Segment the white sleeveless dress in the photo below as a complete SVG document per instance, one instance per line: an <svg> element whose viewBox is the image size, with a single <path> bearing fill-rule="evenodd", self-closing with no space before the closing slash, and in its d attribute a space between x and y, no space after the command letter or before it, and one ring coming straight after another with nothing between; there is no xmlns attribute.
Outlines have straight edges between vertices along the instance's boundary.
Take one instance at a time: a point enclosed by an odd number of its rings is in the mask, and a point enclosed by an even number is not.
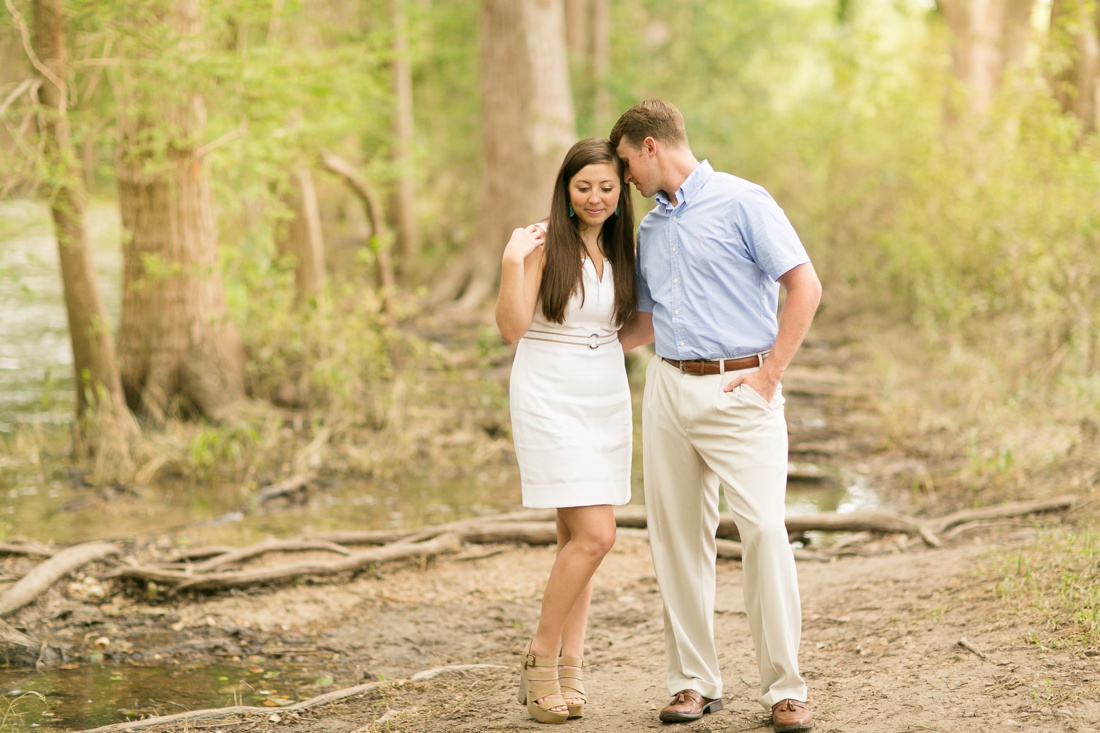
<svg viewBox="0 0 1100 733"><path fill-rule="evenodd" d="M631 398L625 368L624 356L613 321L614 291L612 265L605 260L602 282L592 261L586 258L583 265L584 303L579 292L571 299L563 325L546 322L539 302L531 327L518 344L510 379L510 407L513 437L521 477L523 506L533 508L548 508L627 504L631 496L630 478L633 434Z"/></svg>

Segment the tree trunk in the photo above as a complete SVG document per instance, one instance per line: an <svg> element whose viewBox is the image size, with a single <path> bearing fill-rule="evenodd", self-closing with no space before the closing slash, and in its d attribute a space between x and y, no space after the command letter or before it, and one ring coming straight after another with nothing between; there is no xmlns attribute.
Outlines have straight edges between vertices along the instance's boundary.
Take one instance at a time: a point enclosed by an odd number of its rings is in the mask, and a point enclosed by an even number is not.
<svg viewBox="0 0 1100 733"><path fill-rule="evenodd" d="M59 260L72 349L77 423L80 428L80 447L110 455L124 474L131 464L129 441L136 432L136 425L125 405L108 316L95 273L85 223L85 193L75 151L71 142L67 112L66 66L61 0L37 0L34 4L33 46L43 68L38 70L42 82L38 89L39 101L43 108L42 116L46 163L51 173L50 207L59 249ZM109 420L110 430L87 429L97 420Z"/></svg>
<svg viewBox="0 0 1100 733"><path fill-rule="evenodd" d="M1073 114L1081 120L1085 133L1097 129L1097 120L1100 110L1100 15L1094 3L1083 0L1053 0L1051 7L1050 29L1052 46L1057 54L1066 59L1064 66L1056 73L1052 84L1055 97L1064 111Z"/></svg>
<svg viewBox="0 0 1100 733"><path fill-rule="evenodd" d="M291 210L293 218L281 227L277 243L279 253L292 255L295 259L295 305L299 307L321 292L325 283L324 247L319 208L314 183L310 169L303 166L294 170L287 190L282 197L283 203Z"/></svg>
<svg viewBox="0 0 1100 733"><path fill-rule="evenodd" d="M532 223L548 214L554 175L566 151L575 140L575 122L569 82L562 0L483 0L480 27L482 119L480 204L472 238L462 263L454 269L454 275L436 291L445 296L461 294L458 309L471 309L482 304L492 292L499 274L500 255L512 229Z"/></svg>
<svg viewBox="0 0 1100 733"><path fill-rule="evenodd" d="M164 80L138 78L129 87L136 91L120 105L118 179L121 214L125 233L122 315L118 338L123 384L129 403L157 420L164 420L175 403L214 420L229 417L244 392L244 351L238 330L229 320L219 268L211 194L204 177L202 155L196 144L202 133L205 113L201 97L185 89L167 89ZM183 44L194 43L199 31L198 0L177 0L170 21ZM133 74L142 74L141 58L132 63Z"/></svg>
<svg viewBox="0 0 1100 733"><path fill-rule="evenodd" d="M592 74L595 87L593 94L593 118L601 130L605 128L609 129L613 125L610 93L607 84L611 61L610 50L611 21L610 16L610 0L593 0L591 35Z"/></svg>
<svg viewBox="0 0 1100 733"><path fill-rule="evenodd" d="M967 95L967 112L981 118L988 110L1006 69L1010 64L1022 62L1029 37L1030 18L1034 0L938 0L952 35L952 68L954 76L961 84Z"/></svg>
<svg viewBox="0 0 1100 733"><path fill-rule="evenodd" d="M367 245L375 251L377 262L377 285L383 292L383 303L395 287L395 276L390 254L391 233L387 229L378 198L355 166L329 151L321 151L321 161L325 168L337 175L347 184L360 200L370 227L370 241Z"/></svg>
<svg viewBox="0 0 1100 733"><path fill-rule="evenodd" d="M393 212L397 237L398 260L397 265L399 272L406 273L415 270L419 259L419 238L414 210L415 192L415 180L412 156L414 131L413 116L413 90L405 5L406 0L392 0L394 23L394 59L392 71L396 105L394 121L394 161L397 172L396 183L393 199Z"/></svg>

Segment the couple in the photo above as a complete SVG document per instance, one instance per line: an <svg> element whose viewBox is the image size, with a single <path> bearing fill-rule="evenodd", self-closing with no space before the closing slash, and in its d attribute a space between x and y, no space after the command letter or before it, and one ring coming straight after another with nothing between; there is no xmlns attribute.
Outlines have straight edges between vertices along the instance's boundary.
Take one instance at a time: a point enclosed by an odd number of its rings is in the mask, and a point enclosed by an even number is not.
<svg viewBox="0 0 1100 733"><path fill-rule="evenodd" d="M746 610L759 665L763 703L778 733L809 730L813 724L797 659L802 619L795 565L785 526L787 436L780 379L809 329L822 289L804 248L783 212L763 188L700 163L690 150L681 113L669 103L651 99L623 113L607 140L587 139L572 146L557 176L548 221L514 231L504 251L496 318L503 338L518 345L511 375L512 426L525 506L557 509L558 552L546 586L536 635L522 652L520 700L537 721L556 724L583 714L582 658L594 573L615 540L614 506L630 501L631 402L622 352L654 341L656 354L647 367L643 406L645 504L654 566L663 600L667 683L673 700L658 716L667 723L692 721L722 708L722 681L713 631L716 545L720 483L741 535ZM630 183L657 203L638 228L636 255ZM788 292L781 319L776 316L780 284Z"/></svg>

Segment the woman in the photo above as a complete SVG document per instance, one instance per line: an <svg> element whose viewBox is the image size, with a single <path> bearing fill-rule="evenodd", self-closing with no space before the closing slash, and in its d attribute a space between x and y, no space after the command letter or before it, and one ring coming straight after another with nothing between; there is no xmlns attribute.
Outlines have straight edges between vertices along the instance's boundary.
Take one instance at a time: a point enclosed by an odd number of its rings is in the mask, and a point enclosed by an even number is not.
<svg viewBox="0 0 1100 733"><path fill-rule="evenodd" d="M496 317L501 334L508 343L519 343L511 372L510 393L512 426L525 507L557 509L557 555L545 589L537 632L522 654L519 698L534 719L546 723L560 723L583 714L586 697L581 678L581 665L594 573L615 541L615 517L611 506L629 503L632 447L631 402L618 328L630 318L636 307L634 279L634 224L629 188L624 185L622 165L607 139L586 139L575 144L567 153L557 177L548 221L514 231L504 251Z"/></svg>

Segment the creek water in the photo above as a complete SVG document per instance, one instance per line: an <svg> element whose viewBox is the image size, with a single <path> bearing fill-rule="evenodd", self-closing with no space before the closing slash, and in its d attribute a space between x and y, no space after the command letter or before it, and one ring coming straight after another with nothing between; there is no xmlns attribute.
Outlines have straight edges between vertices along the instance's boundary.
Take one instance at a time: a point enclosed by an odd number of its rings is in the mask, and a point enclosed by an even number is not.
<svg viewBox="0 0 1100 733"><path fill-rule="evenodd" d="M52 226L46 208L38 203L0 201L0 540L16 535L58 544L173 532L196 544L246 545L266 538L333 529L372 529L422 526L518 509L518 476L513 468L443 481L406 477L387 483L336 482L279 511L246 512L253 490L242 486L178 484L92 495L69 480L43 478L10 480L2 469L16 449L15 436L39 426L68 424L72 409L72 360ZM9 730L65 731L118 722L128 717L239 704L276 706L321 694L324 678L293 664L261 658L220 665L195 667L114 665L89 662L40 674L0 666L0 733ZM788 491L788 512L796 514L869 508L878 504L872 488L825 466L824 480L792 481ZM89 207L88 222L96 270L112 324L118 323L121 232L116 205L104 201ZM640 432L635 431L635 501L641 503ZM823 420L810 409L800 419Z"/></svg>

